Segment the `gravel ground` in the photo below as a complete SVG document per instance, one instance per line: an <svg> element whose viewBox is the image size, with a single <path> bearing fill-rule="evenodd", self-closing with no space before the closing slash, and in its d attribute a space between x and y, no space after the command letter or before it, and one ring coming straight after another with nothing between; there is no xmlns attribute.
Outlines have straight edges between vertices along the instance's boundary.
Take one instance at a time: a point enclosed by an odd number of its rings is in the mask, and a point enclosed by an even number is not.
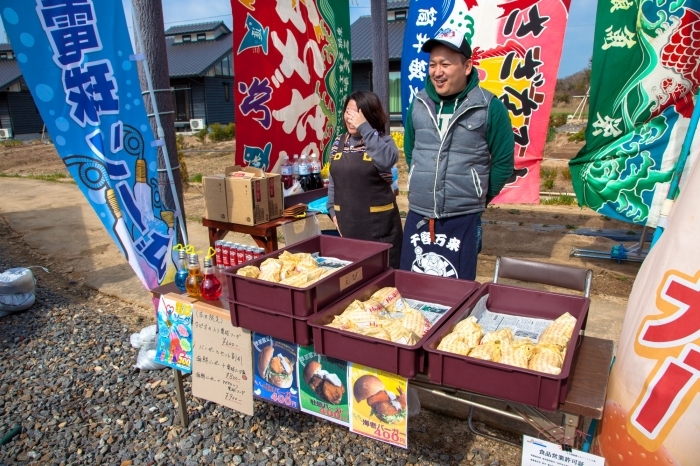
<svg viewBox="0 0 700 466"><path fill-rule="evenodd" d="M520 450L469 434L464 422L425 411L409 421L409 449L405 450L361 437L331 423L256 401L256 416L244 416L224 407L192 397L188 378L185 383L191 425L181 428L176 412L172 374L169 370L151 372L132 369L138 351L129 345L129 336L154 321L151 312L98 293L54 273L47 274L35 268L38 279L37 302L29 311L0 319L0 438L19 424L22 433L0 448L0 464L40 464L193 465L198 464L365 465L390 464L512 466L519 464ZM47 258L34 255L0 217L0 271L16 266L39 265L52 266Z"/></svg>

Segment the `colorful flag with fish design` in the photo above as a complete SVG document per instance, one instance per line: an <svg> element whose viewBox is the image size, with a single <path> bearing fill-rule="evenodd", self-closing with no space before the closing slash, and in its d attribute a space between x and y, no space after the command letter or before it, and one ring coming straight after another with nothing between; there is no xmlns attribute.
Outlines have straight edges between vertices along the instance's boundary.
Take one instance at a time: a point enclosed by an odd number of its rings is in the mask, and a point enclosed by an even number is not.
<svg viewBox="0 0 700 466"><path fill-rule="evenodd" d="M590 103L585 146L570 163L573 185L580 205L585 205L606 216L640 225L656 226L661 206L668 193L670 180L684 140L694 106L692 97L700 82L700 67L697 62L700 51L700 0L602 0L598 5L591 78ZM700 134L696 132L684 173L689 172L700 147ZM682 176L680 186L683 190L686 176Z"/></svg>
<svg viewBox="0 0 700 466"><path fill-rule="evenodd" d="M107 230L145 287L151 289L173 280L176 270L171 254L175 232L182 215L164 206L158 189L157 152L162 141L155 140L144 106L136 64L138 57L134 55L121 2L85 0L0 0L0 14L24 78L59 155Z"/></svg>
<svg viewBox="0 0 700 466"><path fill-rule="evenodd" d="M488 2L484 0L446 0L441 3L428 0L411 1L404 37L402 60L402 89L403 119L413 98L425 85L425 80L429 78L429 55L420 51L421 46L443 28L455 29L465 34L473 49L472 61L479 74L482 87L490 91L503 102L509 111L515 137L515 171L499 196L494 199L495 203L537 203L539 199L539 168L545 143L568 15L570 0L521 0Z"/></svg>
<svg viewBox="0 0 700 466"><path fill-rule="evenodd" d="M327 160L331 145L336 136L343 131L342 106L351 88L351 71L349 8L348 0L279 0L275 2L262 2L254 0L231 0L233 16L234 64L236 75L235 102L237 133L236 164L272 171L282 162L284 155L315 153Z"/></svg>

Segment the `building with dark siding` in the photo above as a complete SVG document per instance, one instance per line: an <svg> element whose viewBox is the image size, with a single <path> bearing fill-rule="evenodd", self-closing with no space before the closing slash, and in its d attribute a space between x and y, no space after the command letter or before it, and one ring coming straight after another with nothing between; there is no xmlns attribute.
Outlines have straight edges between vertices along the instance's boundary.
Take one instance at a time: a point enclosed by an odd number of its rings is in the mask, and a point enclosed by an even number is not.
<svg viewBox="0 0 700 466"><path fill-rule="evenodd" d="M17 135L36 133L41 133L43 129L43 121L24 80L10 44L0 44L0 128L10 130L12 136Z"/></svg>

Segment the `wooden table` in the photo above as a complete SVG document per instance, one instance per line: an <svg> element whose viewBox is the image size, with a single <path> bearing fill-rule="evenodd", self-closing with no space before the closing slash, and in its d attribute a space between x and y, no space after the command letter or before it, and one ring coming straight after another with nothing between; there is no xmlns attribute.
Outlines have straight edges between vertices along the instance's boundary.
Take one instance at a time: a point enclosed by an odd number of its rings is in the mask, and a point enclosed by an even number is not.
<svg viewBox="0 0 700 466"><path fill-rule="evenodd" d="M278 249L278 245L276 228L282 225L301 220L302 219L288 218L280 217L280 218L264 223L252 226L212 220L206 219L202 219L202 225L208 228L210 246L215 248L215 242L224 238L228 232L236 232L250 235L258 246L264 248L266 254L274 251ZM327 188L322 188L286 197L283 202L285 208L301 203L306 204L326 196L328 192Z"/></svg>

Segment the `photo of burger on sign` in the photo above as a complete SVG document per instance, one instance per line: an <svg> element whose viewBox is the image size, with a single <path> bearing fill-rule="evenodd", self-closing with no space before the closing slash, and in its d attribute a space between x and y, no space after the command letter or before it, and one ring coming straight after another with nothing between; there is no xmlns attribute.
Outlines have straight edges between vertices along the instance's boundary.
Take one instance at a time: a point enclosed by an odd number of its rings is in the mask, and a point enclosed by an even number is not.
<svg viewBox="0 0 700 466"><path fill-rule="evenodd" d="M360 434L405 448L407 448L407 379L390 373L360 365L350 363L349 375L352 391L350 398L351 431Z"/></svg>
<svg viewBox="0 0 700 466"><path fill-rule="evenodd" d="M300 375L299 385L301 410L314 415L345 426L349 426L349 412L347 382L347 362L315 353L312 346L299 346L297 371Z"/></svg>
<svg viewBox="0 0 700 466"><path fill-rule="evenodd" d="M255 366L254 393L255 397L266 400L291 409L298 410L299 406L296 378L296 363L297 345L258 333L253 333L254 361Z"/></svg>

